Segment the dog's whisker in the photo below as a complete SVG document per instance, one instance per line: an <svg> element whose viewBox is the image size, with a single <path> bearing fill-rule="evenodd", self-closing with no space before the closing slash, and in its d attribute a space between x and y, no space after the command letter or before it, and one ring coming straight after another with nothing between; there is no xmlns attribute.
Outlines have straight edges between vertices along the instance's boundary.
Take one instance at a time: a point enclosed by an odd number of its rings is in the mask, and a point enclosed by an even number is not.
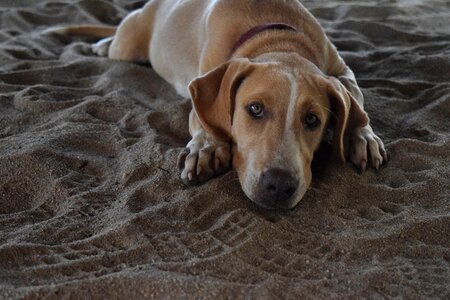
<svg viewBox="0 0 450 300"><path fill-rule="evenodd" d="M338 118L336 114L332 111L324 106L318 103L316 104L319 106L330 113L330 115L331 115L337 119Z"/></svg>

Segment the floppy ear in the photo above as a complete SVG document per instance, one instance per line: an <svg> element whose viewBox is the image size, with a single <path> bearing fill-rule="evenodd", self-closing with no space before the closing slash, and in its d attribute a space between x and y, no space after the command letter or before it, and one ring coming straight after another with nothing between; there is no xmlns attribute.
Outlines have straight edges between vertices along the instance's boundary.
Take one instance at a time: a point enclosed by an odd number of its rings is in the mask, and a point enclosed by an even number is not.
<svg viewBox="0 0 450 300"><path fill-rule="evenodd" d="M252 70L249 59L243 58L229 61L214 69L192 80L189 85L189 89L195 111L204 129L214 137L220 140L231 140L231 135L232 116L234 112L235 96L238 86L244 77Z"/></svg>
<svg viewBox="0 0 450 300"><path fill-rule="evenodd" d="M369 121L369 119L366 113L361 106L341 82L337 79L333 77L329 77L327 88L328 95L330 96L330 102L332 109L335 113L336 120L333 139L334 149L334 154L340 161L345 162L344 136L347 131L366 126Z"/></svg>

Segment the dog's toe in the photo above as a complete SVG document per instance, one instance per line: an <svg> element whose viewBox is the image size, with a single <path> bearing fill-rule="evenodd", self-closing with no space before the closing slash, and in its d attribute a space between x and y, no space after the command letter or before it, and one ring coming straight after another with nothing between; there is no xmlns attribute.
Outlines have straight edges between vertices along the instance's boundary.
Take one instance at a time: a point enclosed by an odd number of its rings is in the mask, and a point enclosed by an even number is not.
<svg viewBox="0 0 450 300"><path fill-rule="evenodd" d="M201 149L200 150L198 154L198 158L196 170L196 174L198 178L199 182L203 182L209 179L214 175L214 171L212 167L212 159L214 151L214 147L210 146L208 146Z"/></svg>
<svg viewBox="0 0 450 300"><path fill-rule="evenodd" d="M195 153L190 152L186 157L184 163L184 168L183 168L181 173L181 177L184 183L188 185L193 185L197 184L197 176L196 172L198 156L198 153L193 152Z"/></svg>
<svg viewBox="0 0 450 300"><path fill-rule="evenodd" d="M230 167L230 163L231 155L230 150L228 145L223 145L216 148L214 158L214 169L217 174L221 174L227 171Z"/></svg>
<svg viewBox="0 0 450 300"><path fill-rule="evenodd" d="M352 138L351 143L351 148L352 146L350 157L351 162L356 166L356 168L362 171L365 171L367 163L367 142L363 137L358 135L354 135Z"/></svg>
<svg viewBox="0 0 450 300"><path fill-rule="evenodd" d="M182 170L184 169L185 164L185 160L187 156L190 152L190 149L188 148L186 148L182 150L178 156L178 159L177 164L179 169Z"/></svg>

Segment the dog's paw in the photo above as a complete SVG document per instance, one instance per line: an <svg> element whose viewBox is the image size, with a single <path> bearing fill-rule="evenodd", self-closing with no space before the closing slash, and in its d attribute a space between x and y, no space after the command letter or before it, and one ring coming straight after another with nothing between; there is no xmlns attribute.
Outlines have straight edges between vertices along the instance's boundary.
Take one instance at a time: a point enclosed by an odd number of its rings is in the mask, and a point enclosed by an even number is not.
<svg viewBox="0 0 450 300"><path fill-rule="evenodd" d="M351 132L349 137L350 147L349 156L352 163L362 172L366 171L368 164L368 162L377 170L385 163L387 162L388 158L384 145L382 141L373 131L370 125L364 126L366 127L356 129Z"/></svg>
<svg viewBox="0 0 450 300"><path fill-rule="evenodd" d="M178 161L178 165L181 172L181 178L186 185L194 185L206 181L212 177L223 173L230 168L230 160L231 156L230 147L228 143L217 141L213 139L205 134L200 134L195 137L189 142L184 150L179 154Z"/></svg>
<svg viewBox="0 0 450 300"><path fill-rule="evenodd" d="M108 56L109 48L113 39L113 37L109 37L100 40L91 46L92 52L99 56L106 57Z"/></svg>

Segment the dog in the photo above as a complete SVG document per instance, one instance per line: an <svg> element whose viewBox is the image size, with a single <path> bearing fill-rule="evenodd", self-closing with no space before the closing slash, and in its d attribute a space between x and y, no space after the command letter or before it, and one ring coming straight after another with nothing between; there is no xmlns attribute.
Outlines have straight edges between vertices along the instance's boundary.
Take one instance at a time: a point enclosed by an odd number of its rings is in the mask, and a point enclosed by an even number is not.
<svg viewBox="0 0 450 300"><path fill-rule="evenodd" d="M117 27L86 25L56 28L50 31L68 34L85 34L104 38L91 47L96 54L118 60L136 62L150 62L153 69L176 89L181 96L192 99L193 108L189 116L189 131L192 137L178 158L182 181L189 185L201 183L228 170L231 166L236 170L243 190L249 199L268 209L291 209L297 205L311 184L311 163L329 125L333 125L332 143L336 159L344 162L347 157L363 172L370 165L377 169L387 161L387 154L382 141L373 131L363 107L363 96L352 71L344 62L316 19L298 0L151 0L142 8L131 12Z"/></svg>

